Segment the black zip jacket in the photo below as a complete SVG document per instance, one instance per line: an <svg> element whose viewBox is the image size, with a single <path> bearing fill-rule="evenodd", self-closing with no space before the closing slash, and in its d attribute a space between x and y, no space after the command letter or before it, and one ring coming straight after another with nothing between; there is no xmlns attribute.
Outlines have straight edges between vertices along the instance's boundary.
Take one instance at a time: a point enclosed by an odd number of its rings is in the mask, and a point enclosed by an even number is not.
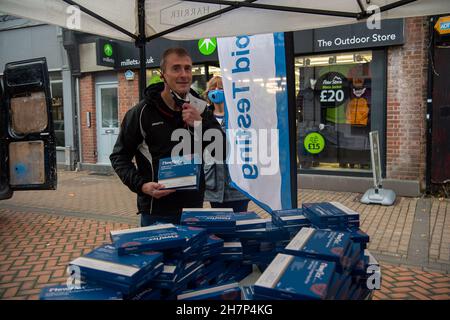
<svg viewBox="0 0 450 320"><path fill-rule="evenodd" d="M147 182L157 182L159 161L161 158L170 157L172 149L180 141L170 141L173 131L180 128L189 129L193 154L194 146L193 128L187 126L183 120L181 111L174 111L167 106L162 99L161 94L164 88L163 82L147 87L144 94L144 99L127 112L122 122L120 132L110 158L112 166L124 184L128 186L131 191L137 193L137 200L138 214L171 215L180 215L182 208L202 206L205 186L203 171L201 175L199 191L177 191L167 196L157 199L145 194L141 190L143 184ZM202 131L213 128L221 129L220 125L210 112L205 108L206 104L191 88L191 99L190 103L200 110L202 117ZM202 144L202 150L207 146L208 142Z"/></svg>

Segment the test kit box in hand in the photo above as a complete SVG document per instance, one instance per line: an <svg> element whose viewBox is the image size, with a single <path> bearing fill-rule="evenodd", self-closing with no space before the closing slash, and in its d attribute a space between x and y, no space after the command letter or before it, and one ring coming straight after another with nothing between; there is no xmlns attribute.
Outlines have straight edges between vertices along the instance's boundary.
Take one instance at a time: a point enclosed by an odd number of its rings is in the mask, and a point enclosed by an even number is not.
<svg viewBox="0 0 450 320"><path fill-rule="evenodd" d="M201 170L201 163L199 157L191 155L181 157L165 158L159 160L158 179L158 183L164 185L164 189L191 190L198 190Z"/></svg>
<svg viewBox="0 0 450 320"><path fill-rule="evenodd" d="M82 285L78 288L76 287L70 288L66 285L60 285L56 286L46 287L41 290L39 299L42 300L122 300L122 294L120 291L114 290L110 288L98 286L86 285Z"/></svg>
<svg viewBox="0 0 450 320"><path fill-rule="evenodd" d="M335 274L336 263L322 260L311 259L284 254L278 254L256 282L254 286L254 298L270 299L287 299L291 300L302 299L324 300L333 297L335 294L332 289L336 280L336 272Z"/></svg>
<svg viewBox="0 0 450 320"><path fill-rule="evenodd" d="M337 271L342 272L351 268L352 262L352 245L353 243L350 238L350 234L346 232L308 228L303 228L291 241L284 249L284 253L308 258L319 259L336 262L337 266Z"/></svg>
<svg viewBox="0 0 450 320"><path fill-rule="evenodd" d="M125 255L130 253L134 253L151 250L161 250L177 248L185 248L187 245L184 234L179 232L175 225L171 224L159 224L146 227L113 231L109 232L114 245L117 249L119 255Z"/></svg>

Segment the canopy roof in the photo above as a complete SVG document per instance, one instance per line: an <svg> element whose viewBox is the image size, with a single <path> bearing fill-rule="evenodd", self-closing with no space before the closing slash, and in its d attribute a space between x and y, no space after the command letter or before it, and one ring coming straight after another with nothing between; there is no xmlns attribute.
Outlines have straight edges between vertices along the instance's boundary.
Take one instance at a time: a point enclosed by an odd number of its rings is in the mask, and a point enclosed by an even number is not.
<svg viewBox="0 0 450 320"><path fill-rule="evenodd" d="M160 36L176 40L186 40L217 36L233 36L243 34L253 34L311 29L353 23L368 16L367 11L369 5L380 6L383 19L417 16L433 15L450 12L450 0L300 0L240 0L236 1L192 0L181 1L167 0L147 0L142 2L145 9L145 36L147 41ZM136 41L139 36L139 21L138 16L139 0L8 0L0 0L0 12L60 26L71 29L76 16L68 6L77 4L82 9L77 30L120 40ZM90 12L99 17L94 17L86 12ZM98 19L103 18L106 22Z"/></svg>

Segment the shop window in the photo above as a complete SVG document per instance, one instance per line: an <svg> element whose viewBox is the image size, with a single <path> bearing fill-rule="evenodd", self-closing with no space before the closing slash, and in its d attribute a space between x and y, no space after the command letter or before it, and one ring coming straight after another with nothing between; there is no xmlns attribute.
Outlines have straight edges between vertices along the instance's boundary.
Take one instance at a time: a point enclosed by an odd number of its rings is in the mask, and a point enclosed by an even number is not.
<svg viewBox="0 0 450 320"><path fill-rule="evenodd" d="M363 52L345 53L299 57L295 58L297 125L298 163L300 169L319 170L349 170L366 172L371 169L369 136L372 126L371 122L372 104L372 51Z"/></svg>
<svg viewBox="0 0 450 320"><path fill-rule="evenodd" d="M163 82L163 81L160 76L160 69L158 68L156 69L148 69L146 70L147 82L147 86L151 85L156 83Z"/></svg>
<svg viewBox="0 0 450 320"><path fill-rule="evenodd" d="M193 65L192 72L192 83L191 88L195 90L201 97L206 89L207 79L204 65Z"/></svg>
<svg viewBox="0 0 450 320"><path fill-rule="evenodd" d="M207 81L206 77L205 66L203 65L193 65L192 70L192 88L201 95L206 89L206 85ZM162 79L160 77L160 69L159 68L155 69L147 69L147 85L153 84L155 83L162 82Z"/></svg>
<svg viewBox="0 0 450 320"><path fill-rule="evenodd" d="M208 69L209 74L209 78L212 78L214 76L221 76L221 72L220 67L212 66L210 65Z"/></svg>
<svg viewBox="0 0 450 320"><path fill-rule="evenodd" d="M50 84L52 100L52 115L53 119L56 142L56 146L63 147L65 146L64 127L64 117L63 94L63 84L62 77L60 73L50 73Z"/></svg>

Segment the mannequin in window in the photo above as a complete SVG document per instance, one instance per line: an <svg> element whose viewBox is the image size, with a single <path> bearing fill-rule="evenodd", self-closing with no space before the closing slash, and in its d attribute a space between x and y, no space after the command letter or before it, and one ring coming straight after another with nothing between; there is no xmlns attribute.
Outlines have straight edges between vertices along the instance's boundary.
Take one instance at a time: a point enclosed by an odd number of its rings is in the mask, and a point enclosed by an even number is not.
<svg viewBox="0 0 450 320"><path fill-rule="evenodd" d="M311 160L313 160L311 155L304 152L302 152L303 148L303 139L310 131L319 130L319 125L321 122L321 111L320 104L317 97L316 87L317 80L311 77L306 83L304 88L300 90L297 96L296 103L298 113L297 117L299 125L298 126L299 131L298 134L300 138L299 141L299 149L300 163L302 168L306 169L316 165L316 162Z"/></svg>

